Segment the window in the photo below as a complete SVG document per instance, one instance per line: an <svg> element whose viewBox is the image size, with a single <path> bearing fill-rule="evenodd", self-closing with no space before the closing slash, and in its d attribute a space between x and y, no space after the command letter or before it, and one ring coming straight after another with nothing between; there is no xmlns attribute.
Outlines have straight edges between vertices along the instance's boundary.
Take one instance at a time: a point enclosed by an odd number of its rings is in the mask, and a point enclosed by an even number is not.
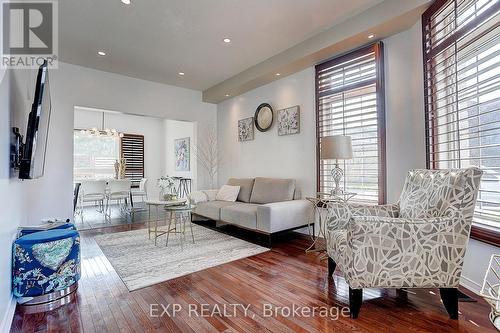
<svg viewBox="0 0 500 333"><path fill-rule="evenodd" d="M344 190L356 193L356 201L375 203L385 203L386 198L385 183L385 123L384 100L383 71L383 44L379 42L321 64L316 66L317 141L317 188L319 192L330 192L334 187L334 183L330 173L335 161L322 160L320 154L321 138L337 134L351 136L352 140L354 158L344 162L341 166L344 170Z"/></svg>
<svg viewBox="0 0 500 333"><path fill-rule="evenodd" d="M144 176L144 135L125 134L121 139L121 158L126 159L125 178L131 179L132 183L132 187L138 187L141 180Z"/></svg>
<svg viewBox="0 0 500 333"><path fill-rule="evenodd" d="M423 55L424 59L427 166L432 169L478 167L484 171L476 207L472 236L498 245L500 237L500 168L500 2L496 0L441 0L434 3L423 15Z"/></svg>
<svg viewBox="0 0 500 333"><path fill-rule="evenodd" d="M74 180L95 179L108 179L114 177L115 173L114 163L119 157L119 138L113 137L99 137L83 134L78 130L74 130Z"/></svg>

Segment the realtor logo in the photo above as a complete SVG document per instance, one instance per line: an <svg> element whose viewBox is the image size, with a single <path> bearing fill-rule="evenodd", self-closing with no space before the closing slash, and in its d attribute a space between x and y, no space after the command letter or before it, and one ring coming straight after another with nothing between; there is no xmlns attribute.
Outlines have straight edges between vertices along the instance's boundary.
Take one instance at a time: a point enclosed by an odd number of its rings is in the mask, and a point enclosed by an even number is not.
<svg viewBox="0 0 500 333"><path fill-rule="evenodd" d="M2 4L2 56L0 68L36 68L42 64L45 58L51 68L57 67L57 44L58 40L57 35L57 2L51 1L33 1L31 2L9 1Z"/></svg>

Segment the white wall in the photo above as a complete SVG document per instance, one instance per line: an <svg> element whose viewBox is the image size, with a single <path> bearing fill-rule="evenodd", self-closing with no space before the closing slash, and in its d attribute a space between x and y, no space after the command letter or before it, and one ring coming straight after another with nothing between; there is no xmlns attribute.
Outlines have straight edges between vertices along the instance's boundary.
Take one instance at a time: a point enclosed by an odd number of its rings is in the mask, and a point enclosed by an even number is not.
<svg viewBox="0 0 500 333"><path fill-rule="evenodd" d="M218 104L218 131L219 153L222 160L220 167L218 178L220 184L224 184L231 177L254 177L258 176L269 177L295 178L303 195L311 195L316 192L315 163L315 148L316 144L315 133L314 68L309 68L302 71ZM237 124L239 119L252 117L258 105L265 102L270 103L276 110L296 105L300 105L301 123L300 134L285 136L278 136L276 122L268 132L260 132L255 128L254 141L238 142Z"/></svg>
<svg viewBox="0 0 500 333"><path fill-rule="evenodd" d="M470 238L467 250L460 283L478 294L482 286L483 280L492 254L500 254L500 249L496 247Z"/></svg>
<svg viewBox="0 0 500 333"><path fill-rule="evenodd" d="M21 207L23 186L20 181L9 179L9 166L10 106L10 74L0 69L0 202L2 202L2 212L0 215L0 332L9 332L15 303L12 298L11 291L11 262L12 240L15 234L17 227L24 221L24 211Z"/></svg>
<svg viewBox="0 0 500 333"><path fill-rule="evenodd" d="M423 71L421 36L421 25L420 20L410 29L384 40L385 93L386 124L387 183L387 202L394 202L398 200L408 170L414 168L425 168L425 139L424 118Z"/></svg>
<svg viewBox="0 0 500 333"><path fill-rule="evenodd" d="M314 195L316 191L316 169L315 165L316 147L315 116L314 68L307 69L218 104L218 137L223 161L219 175L219 183L225 183L229 177L262 176L289 177L297 179L303 195ZM425 147L423 123L422 67L420 45L420 23L417 23L413 28L385 40L386 108L387 167L388 179L387 187L389 200L394 201L398 199L408 168L425 168ZM237 135L237 120L253 116L257 106L264 102L270 103L275 110L300 104L301 112L301 134L279 137L275 123L270 131L263 133L256 131L254 141L238 142Z"/></svg>

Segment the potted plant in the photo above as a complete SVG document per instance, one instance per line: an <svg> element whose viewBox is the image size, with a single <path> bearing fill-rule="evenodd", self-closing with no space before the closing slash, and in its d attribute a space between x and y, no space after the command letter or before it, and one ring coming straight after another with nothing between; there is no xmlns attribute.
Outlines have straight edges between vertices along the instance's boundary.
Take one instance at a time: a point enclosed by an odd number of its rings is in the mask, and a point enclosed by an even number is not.
<svg viewBox="0 0 500 333"><path fill-rule="evenodd" d="M174 178L167 175L158 179L158 186L160 189L160 200L168 201L172 201L177 200L177 192L175 186L175 182Z"/></svg>

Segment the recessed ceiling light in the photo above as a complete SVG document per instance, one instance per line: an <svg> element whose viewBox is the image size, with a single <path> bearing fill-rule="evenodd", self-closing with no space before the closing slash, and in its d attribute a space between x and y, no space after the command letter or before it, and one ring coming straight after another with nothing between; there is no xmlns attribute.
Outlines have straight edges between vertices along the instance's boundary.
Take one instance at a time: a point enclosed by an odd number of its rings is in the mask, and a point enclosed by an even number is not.
<svg viewBox="0 0 500 333"><path fill-rule="evenodd" d="M230 97L230 94L225 94L226 97Z"/></svg>
<svg viewBox="0 0 500 333"><path fill-rule="evenodd" d="M131 0L121 0L122 3L128 5L131 3Z"/></svg>
<svg viewBox="0 0 500 333"><path fill-rule="evenodd" d="M183 72L179 72L178 75L183 76L186 74Z"/></svg>
<svg viewBox="0 0 500 333"><path fill-rule="evenodd" d="M229 38L224 38L223 41L225 43L230 43L231 41L231 39Z"/></svg>
<svg viewBox="0 0 500 333"><path fill-rule="evenodd" d="M96 53L100 56L106 56L106 52L102 51L99 51Z"/></svg>
<svg viewBox="0 0 500 333"><path fill-rule="evenodd" d="M368 34L368 39L370 39L374 38L374 34L370 34L369 36Z"/></svg>
<svg viewBox="0 0 500 333"><path fill-rule="evenodd" d="M274 74L277 76L278 76L282 75L279 73Z"/></svg>

